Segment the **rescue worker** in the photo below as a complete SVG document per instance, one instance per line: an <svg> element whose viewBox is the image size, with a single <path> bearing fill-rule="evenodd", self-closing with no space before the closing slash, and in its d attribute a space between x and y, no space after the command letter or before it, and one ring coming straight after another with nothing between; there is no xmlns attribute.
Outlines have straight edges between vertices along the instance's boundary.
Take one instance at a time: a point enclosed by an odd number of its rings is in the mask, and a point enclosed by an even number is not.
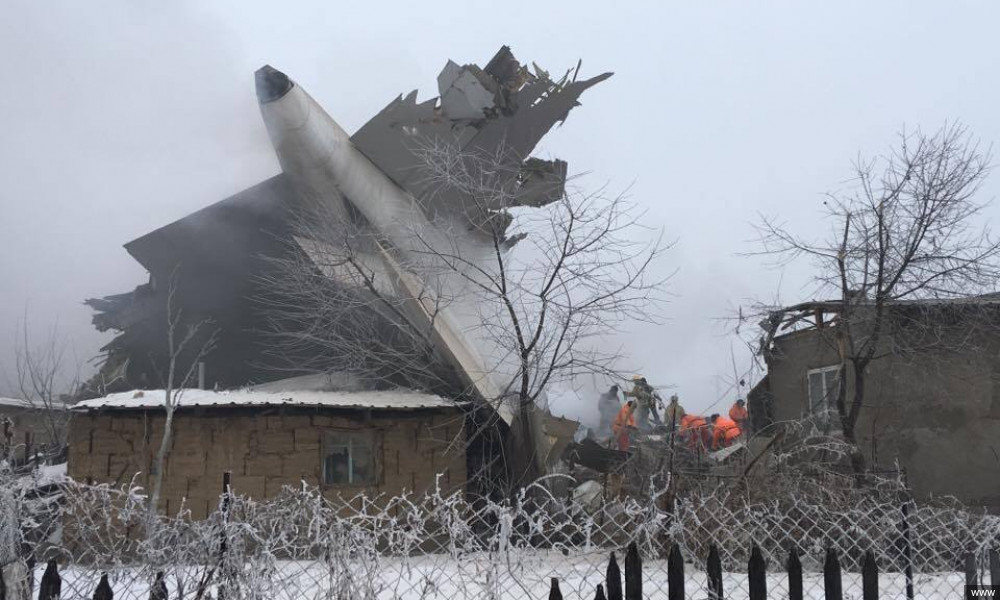
<svg viewBox="0 0 1000 600"><path fill-rule="evenodd" d="M686 440L692 450L696 450L700 446L707 448L710 442L710 437L707 420L703 416L687 414L681 418L681 437Z"/></svg>
<svg viewBox="0 0 1000 600"><path fill-rule="evenodd" d="M630 444L630 438L633 431L636 430L636 422L634 414L636 407L636 401L630 400L621 408L616 417L612 426L614 437L617 443L618 450L623 451L628 451Z"/></svg>
<svg viewBox="0 0 1000 600"><path fill-rule="evenodd" d="M729 412L729 418L736 422L742 432L748 428L746 426L748 422L748 412L745 406L745 401L742 399L737 399L736 403L731 408Z"/></svg>
<svg viewBox="0 0 1000 600"><path fill-rule="evenodd" d="M729 418L721 416L717 414L713 414L710 418L712 429L712 443L711 447L713 451L728 447L740 436L741 431L736 422Z"/></svg>
<svg viewBox="0 0 1000 600"><path fill-rule="evenodd" d="M664 411L664 421L671 432L678 430L686 413L683 408L679 403L679 398L677 394L673 394L670 398L667 406Z"/></svg>
<svg viewBox="0 0 1000 600"><path fill-rule="evenodd" d="M633 378L633 388L631 392L628 391L624 392L625 396L635 398L637 403L636 418L640 429L645 430L650 429L648 418L651 415L656 426L662 424L655 404L659 398L655 391L642 376L637 376Z"/></svg>
<svg viewBox="0 0 1000 600"><path fill-rule="evenodd" d="M601 395L598 401L598 405L600 418L599 431L599 436L606 436L612 433L611 428L617 414L621 408L621 403L619 397L619 385L612 385L609 390Z"/></svg>

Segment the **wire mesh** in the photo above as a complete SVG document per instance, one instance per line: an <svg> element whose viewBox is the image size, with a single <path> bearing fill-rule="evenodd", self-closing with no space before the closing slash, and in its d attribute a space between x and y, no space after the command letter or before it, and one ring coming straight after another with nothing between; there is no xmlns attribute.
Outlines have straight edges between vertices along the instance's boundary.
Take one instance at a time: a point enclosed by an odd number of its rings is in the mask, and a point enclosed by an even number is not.
<svg viewBox="0 0 1000 600"><path fill-rule="evenodd" d="M1000 538L1000 519L953 503L918 504L893 498L853 498L848 505L832 505L793 495L752 503L721 488L673 498L663 489L641 498L582 501L554 496L542 482L525 489L513 500L499 502L433 493L419 496L328 498L318 488L287 488L269 501L232 496L205 520L193 521L183 509L173 517L149 516L143 490L131 487L87 486L67 480L48 494L26 493L15 485L0 489L0 557L5 557L4 580L11 583L28 558L34 559L33 586L37 591L47 560L58 561L63 598L92 597L102 574L107 574L115 598L149 599L154 586L165 588L169 598L188 598L517 599L548 597L551 578L557 577L565 598L594 598L597 584L604 583L609 556L634 542L640 551L645 599L668 598L667 556L675 543L685 559L686 598L708 598L706 558L714 545L722 564L724 598L748 598L747 567L752 547L759 547L766 561L769 598L788 598L786 562L791 551L801 559L805 598L824 598L822 568L828 548L837 551L846 598L861 598L863 556L871 551L879 569L880 596L904 598L909 569L916 598L954 598L963 595L965 558L971 554L985 570L986 556Z"/></svg>

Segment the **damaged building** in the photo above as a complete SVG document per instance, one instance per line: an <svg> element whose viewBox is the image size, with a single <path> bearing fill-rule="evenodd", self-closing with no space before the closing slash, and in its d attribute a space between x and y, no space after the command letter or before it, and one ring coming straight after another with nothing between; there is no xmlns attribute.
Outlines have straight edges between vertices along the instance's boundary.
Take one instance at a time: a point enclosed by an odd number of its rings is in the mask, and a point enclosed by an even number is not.
<svg viewBox="0 0 1000 600"><path fill-rule="evenodd" d="M981 296L940 300L890 301L885 307L885 334L877 355L864 372L865 398L856 423L856 441L868 469L884 472L902 468L916 497L953 496L969 504L1000 511L1000 482L982 475L1000 467L1000 293ZM792 306L773 313L763 322L764 334L761 346L768 369L766 378L751 392L750 411L757 414L762 428L805 419L820 430L837 437L841 428L836 399L843 381L848 406L855 390L856 375L850 356L842 356L838 331L844 311L843 301L815 301ZM850 312L856 335L869 335L873 305L862 299L853 299Z"/></svg>
<svg viewBox="0 0 1000 600"><path fill-rule="evenodd" d="M117 478L117 468L93 466L104 459L110 465L121 452L115 441L101 442L107 451L98 458L91 441L97 431L110 431L155 409L146 402L119 402L124 394L173 386L233 390L317 372L333 372L363 383L357 394L404 390L475 408L465 413L479 432L487 422L502 435L516 414L500 391L507 387L488 358L496 352L469 336L464 321L475 307L435 303L435 297L455 282L440 277L421 249L428 245L459 244L475 253L493 247L483 228L501 231L504 252L524 234L510 230L510 207L542 207L563 197L568 164L530 156L549 129L563 122L583 92L611 75L578 80L578 68L559 79L521 64L505 46L483 67L448 62L437 79L439 96L418 102L416 91L396 98L350 137L293 79L267 65L256 72L256 89L262 115L283 172L234 195L127 243L124 248L149 272L149 281L126 293L89 300L97 329L116 333L104 350L104 362L86 391L92 402L80 407L89 416L72 421L70 471L99 481ZM289 349L276 343L275 330L289 326L268 311L275 289L275 264L298 259L327 280L347 299L364 298L376 288L393 299L392 309L371 317L392 342L395 318L416 322L430 332L431 351L416 358L433 365L432 378L414 379L405 370L303 343ZM483 206L457 189L443 189L421 175L421 148L447 148L461 156L489 155L500 159L515 199L507 206ZM379 276L378 285L360 287L317 259L316 249L342 242L304 234L300 223L319 206L350 226L350 237L362 248L364 265ZM176 373L197 373L196 380L165 382L170 364L168 315L183 315L179 329L197 332L176 358ZM178 418L212 421L227 413L211 402L201 407L181 405ZM352 427L375 420L371 407L338 407ZM491 433L468 460L470 472L489 462L487 445L498 443ZM386 477L393 470L386 457L380 472ZM321 462L313 461L313 473L321 474ZM399 410L380 413L393 418ZM232 409L248 415L246 406Z"/></svg>

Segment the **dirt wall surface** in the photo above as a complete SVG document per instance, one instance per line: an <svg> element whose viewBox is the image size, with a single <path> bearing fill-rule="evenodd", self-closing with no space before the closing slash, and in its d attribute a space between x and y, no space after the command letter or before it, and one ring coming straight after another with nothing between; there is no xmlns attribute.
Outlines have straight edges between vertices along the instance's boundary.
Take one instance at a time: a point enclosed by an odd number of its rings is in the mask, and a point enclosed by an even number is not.
<svg viewBox="0 0 1000 600"><path fill-rule="evenodd" d="M1000 386L996 380L998 363L997 353L983 343L966 351L921 352L910 354L892 354L871 362L866 379L866 400L857 425L858 442L869 464L881 469L904 468L914 493L920 497L952 495L966 503L1000 510L1000 480L981 475L1000 469ZM802 418L808 410L807 370L838 364L837 355L830 343L815 331L795 333L775 340L776 356L769 361L769 381L776 421ZM848 368L848 400L853 394L853 372Z"/></svg>
<svg viewBox="0 0 1000 600"><path fill-rule="evenodd" d="M458 411L423 411L381 415L375 411L368 419L358 411L297 411L266 415L249 411L219 411L202 413L188 411L176 413L171 451L165 466L161 509L175 515L184 500L196 519L205 517L218 502L224 472L231 471L233 491L259 499L276 496L283 486L322 486L326 496L350 498L359 493L396 495L408 491L422 492L434 488L438 473L443 490L453 491L465 487L466 462L462 414ZM69 432L69 476L78 481L121 484L136 476L136 483L146 487L148 470L161 440L164 418L159 411L120 411L108 410L74 415ZM375 485L325 485L322 478L325 432L368 432L375 438Z"/></svg>
<svg viewBox="0 0 1000 600"><path fill-rule="evenodd" d="M6 405L0 405L0 443L2 443L2 422L4 417L9 418L13 424L12 433L13 457L19 461L25 457L25 432L31 431L32 447L36 450L50 444L63 441L53 439L54 436L65 436L70 415L69 411L64 410L52 411L44 409Z"/></svg>

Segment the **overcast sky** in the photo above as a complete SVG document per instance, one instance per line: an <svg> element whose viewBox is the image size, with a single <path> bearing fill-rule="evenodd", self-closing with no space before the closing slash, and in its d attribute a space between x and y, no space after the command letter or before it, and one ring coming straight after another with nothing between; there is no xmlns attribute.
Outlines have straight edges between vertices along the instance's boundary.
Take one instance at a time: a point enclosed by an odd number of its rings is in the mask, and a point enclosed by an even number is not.
<svg viewBox="0 0 1000 600"><path fill-rule="evenodd" d="M583 60L582 76L612 70L616 76L587 92L564 126L552 132L535 154L566 159L571 171L590 173L581 184L625 189L648 210L648 222L678 242L660 267L665 273L677 269L663 326L637 329L622 338L636 365L657 385L675 385L689 410L731 403L731 346L742 369L749 359L719 322L753 297L797 301L811 294L807 265L778 271L738 254L750 250L757 213L777 215L801 232L823 232L817 219L824 192L841 188L856 155L883 152L902 126L935 129L947 120L961 120L987 144L1000 140L997 28L1000 4L981 2L707 2L484 2L384 3L336 2L256 3L245 0L181 2L44 0L8 0L0 24L0 55L5 56L0 110L0 331L8 340L26 311L36 333L56 322L80 359L89 359L110 336L95 333L82 299L132 290L146 275L121 247L126 242L279 172L257 109L252 72L266 62L295 78L347 131L354 131L399 93L419 88L422 98L436 94L436 76L447 59L484 64L503 43L519 58L558 72ZM983 201L997 195L1000 173L983 190ZM11 352L1 348L0 367L10 369ZM997 223L1000 209L991 207L985 216Z"/></svg>

